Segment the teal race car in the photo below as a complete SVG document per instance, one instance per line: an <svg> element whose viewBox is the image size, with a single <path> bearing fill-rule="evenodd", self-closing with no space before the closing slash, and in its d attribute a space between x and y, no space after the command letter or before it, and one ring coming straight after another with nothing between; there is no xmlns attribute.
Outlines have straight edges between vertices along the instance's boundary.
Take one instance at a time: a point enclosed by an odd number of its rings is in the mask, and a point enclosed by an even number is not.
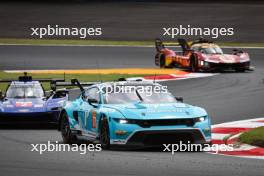
<svg viewBox="0 0 264 176"><path fill-rule="evenodd" d="M84 88L82 84L74 78L70 84L80 87L81 93L75 100L67 102L60 115L58 130L61 132L64 143L72 143L79 139L85 138L87 140L100 143L103 149L108 149L113 146L148 147L161 146L165 144L174 144L180 141L203 144L211 143L211 121L206 111L202 108L183 103L182 98L173 96L165 87L158 83L147 81L123 81L100 83L91 84Z"/></svg>

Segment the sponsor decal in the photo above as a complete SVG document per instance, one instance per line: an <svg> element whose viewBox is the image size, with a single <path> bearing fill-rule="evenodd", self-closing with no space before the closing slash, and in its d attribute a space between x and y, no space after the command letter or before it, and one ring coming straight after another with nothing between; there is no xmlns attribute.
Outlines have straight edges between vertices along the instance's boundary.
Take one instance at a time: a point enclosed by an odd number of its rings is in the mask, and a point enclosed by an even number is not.
<svg viewBox="0 0 264 176"><path fill-rule="evenodd" d="M32 102L16 102L16 105L14 106L19 107L32 107L33 103L32 105Z"/></svg>
<svg viewBox="0 0 264 176"><path fill-rule="evenodd" d="M96 128L96 111L94 109L92 112L92 128Z"/></svg>

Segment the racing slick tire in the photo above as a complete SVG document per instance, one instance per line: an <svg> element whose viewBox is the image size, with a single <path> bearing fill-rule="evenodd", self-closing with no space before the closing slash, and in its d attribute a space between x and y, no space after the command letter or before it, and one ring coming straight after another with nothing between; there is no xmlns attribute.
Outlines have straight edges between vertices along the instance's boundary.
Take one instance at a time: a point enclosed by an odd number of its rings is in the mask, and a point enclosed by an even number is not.
<svg viewBox="0 0 264 176"><path fill-rule="evenodd" d="M163 54L161 55L160 56L160 65L159 63L160 67L161 68L165 68L166 67L165 62L166 64L165 55Z"/></svg>
<svg viewBox="0 0 264 176"><path fill-rule="evenodd" d="M166 59L164 54L161 54L159 60L159 64L160 68L173 68L172 65L167 66L166 63Z"/></svg>
<svg viewBox="0 0 264 176"><path fill-rule="evenodd" d="M190 71L193 72L197 72L198 70L198 62L197 58L193 55L192 57L191 55L190 66Z"/></svg>
<svg viewBox="0 0 264 176"><path fill-rule="evenodd" d="M67 114L65 111L62 115L61 123L60 125L60 129L62 137L64 143L69 144L71 144L75 142L77 138L75 137L77 136L73 135L71 130L70 127Z"/></svg>
<svg viewBox="0 0 264 176"><path fill-rule="evenodd" d="M100 127L99 139L102 149L104 149L105 150L110 149L110 136L109 127L107 119L102 119Z"/></svg>
<svg viewBox="0 0 264 176"><path fill-rule="evenodd" d="M160 66L160 54L158 52L155 56L155 64L156 66Z"/></svg>

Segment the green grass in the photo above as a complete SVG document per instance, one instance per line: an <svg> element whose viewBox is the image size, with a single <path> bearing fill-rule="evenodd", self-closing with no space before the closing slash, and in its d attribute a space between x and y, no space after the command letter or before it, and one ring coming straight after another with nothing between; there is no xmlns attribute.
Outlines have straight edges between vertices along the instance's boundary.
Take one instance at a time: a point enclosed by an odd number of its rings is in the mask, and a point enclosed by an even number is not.
<svg viewBox="0 0 264 176"><path fill-rule="evenodd" d="M145 75L129 74L105 74L107 75L99 74L66 74L65 77L66 81L70 81L70 79L75 78L76 78L80 81L86 82L93 81L114 81L119 79L117 78L126 77L124 78L133 77L138 77L143 76ZM34 78L32 79L43 78L58 78L63 79L65 75L61 74L28 74L30 75ZM17 79L17 78L22 75L18 73L8 73L1 71L0 72L0 80L3 79ZM4 93L8 84L9 83L0 83L0 91L1 89ZM48 83L43 83L43 86L45 90L50 90L50 84Z"/></svg>
<svg viewBox="0 0 264 176"><path fill-rule="evenodd" d="M241 134L239 138L242 143L244 143L256 146L263 147L264 149L264 126L260 127L259 127L244 133L242 135Z"/></svg>
<svg viewBox="0 0 264 176"><path fill-rule="evenodd" d="M101 40L83 40L79 39L74 40L70 39L57 39L59 40L53 39L28 39L8 38L0 38L0 44L19 44L38 45L88 45L86 46L93 45L99 45L97 46L104 45L111 45L118 46L122 45L129 46L154 46L154 39L149 41L121 41ZM239 46L260 47L264 47L264 43L248 43L228 42L216 42L221 46ZM171 43L169 42L163 41L166 43Z"/></svg>

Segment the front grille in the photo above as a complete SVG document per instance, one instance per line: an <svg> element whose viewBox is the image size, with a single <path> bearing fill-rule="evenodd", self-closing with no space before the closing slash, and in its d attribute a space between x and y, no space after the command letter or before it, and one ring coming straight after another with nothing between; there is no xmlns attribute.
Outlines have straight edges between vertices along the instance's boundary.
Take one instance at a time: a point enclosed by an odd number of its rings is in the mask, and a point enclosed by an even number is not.
<svg viewBox="0 0 264 176"><path fill-rule="evenodd" d="M244 62L246 63L210 63L210 68L216 68L229 69L233 69L244 68L248 68L250 64L249 62Z"/></svg>
<svg viewBox="0 0 264 176"><path fill-rule="evenodd" d="M197 119L160 119L158 120L130 120L130 123L136 124L144 128L150 127L153 126L173 126L180 125L193 126L195 124L196 120Z"/></svg>
<svg viewBox="0 0 264 176"><path fill-rule="evenodd" d="M166 144L177 143L181 142L185 143L189 142L192 143L194 142L194 138L193 138L192 134L184 133L172 134L174 133L169 133L165 135L163 134L152 134L146 135L143 141L144 144L147 145L159 145Z"/></svg>
<svg viewBox="0 0 264 176"><path fill-rule="evenodd" d="M131 144L138 145L142 144L146 146L150 145L150 146L154 145L171 144L182 142L183 143L188 143L188 142L192 143L196 143L205 142L203 136L199 130L195 129L177 129L179 130L174 130L148 131L141 131L137 132L128 140L128 144Z"/></svg>

